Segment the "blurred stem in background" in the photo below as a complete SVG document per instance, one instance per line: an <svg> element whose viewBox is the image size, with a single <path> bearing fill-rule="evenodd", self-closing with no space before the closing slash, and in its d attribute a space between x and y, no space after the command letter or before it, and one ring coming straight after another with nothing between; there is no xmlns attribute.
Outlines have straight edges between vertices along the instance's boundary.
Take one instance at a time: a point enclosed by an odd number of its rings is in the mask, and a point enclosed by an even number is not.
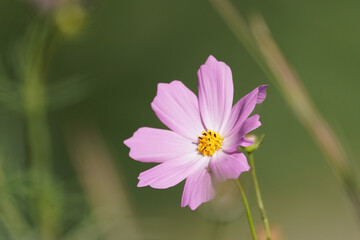
<svg viewBox="0 0 360 240"><path fill-rule="evenodd" d="M360 202L359 185L356 172L353 165L344 149L343 145L329 124L319 112L301 80L287 61L274 41L268 28L262 17L258 16L253 16L248 24L232 3L228 0L210 0L210 1L219 14L237 37L243 44L250 54L259 65L264 72L277 87L281 94L296 116L310 134L327 160L348 196L352 203L357 214L360 220Z"/></svg>
<svg viewBox="0 0 360 240"><path fill-rule="evenodd" d="M85 193L92 209L93 216L101 228L101 234L94 235L94 233L87 231L85 228L81 227L69 235L67 239L104 239L108 240L129 239L143 239L140 231L137 225L135 216L130 199L121 175L119 173L109 150L104 140L96 128L88 124L81 123L70 126L66 132L67 146L71 160L77 173L79 180L83 187ZM79 238L73 237L74 236L79 236Z"/></svg>
<svg viewBox="0 0 360 240"><path fill-rule="evenodd" d="M30 227L28 223L24 217L18 209L18 206L16 206L14 199L11 193L9 183L4 172L3 167L3 159L1 159L0 168L0 190L1 194L0 203L0 220L5 226L9 232L9 235L14 239L21 239L25 237L25 236L29 236L31 231Z"/></svg>
<svg viewBox="0 0 360 240"><path fill-rule="evenodd" d="M7 71L2 71L0 78L0 106L23 114L26 131L27 162L29 169L24 166L20 175L22 188L26 189L26 194L16 197L16 190L12 191L3 163L0 158L0 222L9 231L2 234L7 234L13 239L32 239L55 240L60 239L64 231L62 223L64 204L63 190L56 176L53 162L51 137L48 119L48 111L52 108L65 106L82 99L87 93L89 89L80 78L74 77L53 83L48 83L47 74L53 53L57 46L64 37L71 37L79 33L86 21L87 13L81 2L76 0L60 1L54 0L53 8L45 9L41 8L40 12L36 12L28 25L24 36L14 50L15 56L13 65L9 65L12 76L5 76ZM21 199L30 204L25 207L21 208ZM44 1L36 1L41 7Z"/></svg>
<svg viewBox="0 0 360 240"><path fill-rule="evenodd" d="M53 106L54 100L63 99L77 100L84 96L83 91L79 91L79 84L76 80L65 81L66 85L75 86L72 90L59 88L48 83L46 73L50 64L52 55L57 46L58 40L62 37L68 37L76 35L84 25L86 18L86 13L84 8L79 1L65 1L61 4L54 5L55 8L51 9L43 14L36 15L32 23L30 23L19 53L20 67L20 73L22 86L21 90L23 102L23 111L25 118L27 133L26 132L30 162L30 172L32 191L31 199L33 203L34 210L33 214L40 239L49 240L59 239L62 233L63 193L55 176L54 167L52 160L52 146L49 126L47 118L48 110L48 106ZM49 95L49 85L53 94Z"/></svg>
<svg viewBox="0 0 360 240"><path fill-rule="evenodd" d="M49 54L54 43L54 38L55 30L46 19L38 18L30 25L23 44L21 63L22 89L24 106L24 112L27 129L27 138L30 161L30 170L34 204L37 224L38 224L40 237L47 240L58 239L60 232L61 210L61 198L55 184L52 161L52 150L50 133L47 118L47 104L45 82L45 69L49 61Z"/></svg>

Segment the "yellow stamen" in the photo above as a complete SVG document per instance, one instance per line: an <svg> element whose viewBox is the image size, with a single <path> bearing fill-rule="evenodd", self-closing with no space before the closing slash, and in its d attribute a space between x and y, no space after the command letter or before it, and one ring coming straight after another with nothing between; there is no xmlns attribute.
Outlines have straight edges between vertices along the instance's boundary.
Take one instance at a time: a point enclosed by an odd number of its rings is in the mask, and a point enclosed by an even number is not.
<svg viewBox="0 0 360 240"><path fill-rule="evenodd" d="M209 155L207 156L212 156L217 150L221 148L221 145L224 139L221 135L213 131L209 130L207 132L203 131L201 136L198 137L199 140L198 151L204 155L202 156Z"/></svg>

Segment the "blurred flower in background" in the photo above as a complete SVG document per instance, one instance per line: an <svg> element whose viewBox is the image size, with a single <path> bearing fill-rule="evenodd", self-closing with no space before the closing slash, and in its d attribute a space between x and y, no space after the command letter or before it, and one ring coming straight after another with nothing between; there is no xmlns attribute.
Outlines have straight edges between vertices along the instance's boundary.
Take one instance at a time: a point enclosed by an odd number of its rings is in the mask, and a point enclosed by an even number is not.
<svg viewBox="0 0 360 240"><path fill-rule="evenodd" d="M67 36L72 36L77 34L82 29L86 22L87 14L86 8L87 2L83 0L28 0L33 3L42 14L49 15L53 18L55 23L59 29L60 32Z"/></svg>
<svg viewBox="0 0 360 240"><path fill-rule="evenodd" d="M75 0L27 0L29 1L35 5L35 6L39 8L40 11L46 12L52 10L58 6L66 2L73 1L77 1Z"/></svg>
<svg viewBox="0 0 360 240"><path fill-rule="evenodd" d="M73 2L66 2L65 4L61 4L56 10L55 13L55 21L59 29L64 35L71 36L76 34L81 30L84 25L86 21L87 13L85 10L83 5L76 1L71 1Z"/></svg>

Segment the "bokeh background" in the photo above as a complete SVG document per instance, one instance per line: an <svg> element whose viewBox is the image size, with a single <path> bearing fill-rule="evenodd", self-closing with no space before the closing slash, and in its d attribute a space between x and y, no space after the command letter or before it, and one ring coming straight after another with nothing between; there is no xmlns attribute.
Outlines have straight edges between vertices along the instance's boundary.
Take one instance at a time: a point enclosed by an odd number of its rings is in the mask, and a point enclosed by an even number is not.
<svg viewBox="0 0 360 240"><path fill-rule="evenodd" d="M51 180L52 204L56 204L59 213L47 215L50 222L57 216L58 231L51 238L62 239L251 239L241 200L232 181L223 186L229 190L231 204L217 200L194 211L180 206L183 183L166 190L136 187L138 174L155 165L136 162L128 156L129 149L122 142L141 126L164 128L151 109L150 104L156 93L157 83L180 80L192 90L197 93L197 70L210 54L227 63L233 72L236 101L260 84L269 84L268 79L216 12L207 0L191 1L138 0L134 1L96 0L83 2L73 8L62 10L64 24L70 27L70 32L58 29L60 36L46 63L45 86L62 86L56 100L60 104L48 105L45 116L50 138L51 158L48 169ZM319 109L335 129L351 154L355 166L359 164L360 150L359 105L360 43L360 2L351 0L339 1L319 1L248 0L233 2L244 15L259 12L263 15L281 49L301 77ZM256 134L265 134L265 142L255 154L258 176L270 222L282 236L276 239L359 239L360 233L358 219L324 158L310 137L292 113L275 87L270 84L267 100L254 110L261 115L262 127L256 130ZM11 196L9 205L1 203L0 208L12 206L19 210L30 230L16 238L11 235L7 218L1 216L0 235L2 239L40 239L38 210L34 209L34 185L27 177L33 161L29 155L29 145L42 143L29 143L26 115L3 104L0 109L0 155L3 175L7 180L7 193ZM42 5L45 1L0 0L0 55L2 62L0 76L9 80L13 86L21 86L21 78L15 74L18 64L14 55L24 50L19 45L30 34L33 23L54 18L54 8ZM240 180L245 184L257 227L260 231L261 225L249 173L243 173Z"/></svg>

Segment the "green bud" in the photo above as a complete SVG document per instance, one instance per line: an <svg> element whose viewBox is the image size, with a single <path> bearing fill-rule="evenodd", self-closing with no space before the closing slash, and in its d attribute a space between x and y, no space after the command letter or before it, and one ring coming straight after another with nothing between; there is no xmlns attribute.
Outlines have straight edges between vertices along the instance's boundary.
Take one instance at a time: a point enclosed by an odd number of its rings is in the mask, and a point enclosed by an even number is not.
<svg viewBox="0 0 360 240"><path fill-rule="evenodd" d="M83 27L85 24L87 16L87 13L83 6L79 3L75 1L69 1L57 7L55 11L54 18L55 22L59 29L63 34L67 36L71 36L75 35L80 32L80 31Z"/></svg>
<svg viewBox="0 0 360 240"><path fill-rule="evenodd" d="M258 149L261 144L263 140L265 135L262 135L259 137L254 134L247 134L245 137L245 138L254 142L255 143L250 146L246 147L241 147L245 152L250 153Z"/></svg>

